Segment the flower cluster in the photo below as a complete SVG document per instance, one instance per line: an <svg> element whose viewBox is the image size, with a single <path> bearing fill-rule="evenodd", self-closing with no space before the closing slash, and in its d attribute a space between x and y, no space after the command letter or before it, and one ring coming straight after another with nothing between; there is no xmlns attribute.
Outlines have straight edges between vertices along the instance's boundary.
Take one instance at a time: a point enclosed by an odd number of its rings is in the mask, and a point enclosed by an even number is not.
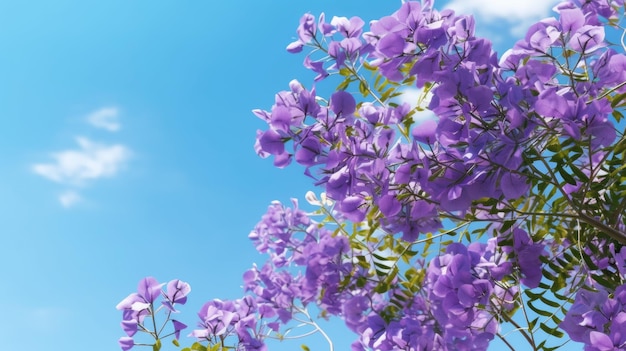
<svg viewBox="0 0 626 351"><path fill-rule="evenodd" d="M212 300L208 302L203 306L198 314L200 318L199 329L195 330L189 335L202 340L207 340L212 344L223 344L226 339L232 335L237 337L237 343L236 350L255 351L264 351L268 349L262 341L263 331L259 321L267 316L263 314L263 310L258 309L255 299L249 295L237 300L231 301Z"/></svg>
<svg viewBox="0 0 626 351"><path fill-rule="evenodd" d="M270 258L260 269L255 266L244 274L244 290L249 294L240 300L232 301L209 301L200 312L200 328L192 333L194 337L214 343L231 336L236 337L238 346L243 350L261 350L264 346L263 339L273 332L279 332L281 325L287 325L292 319L306 315L306 306L313 302L328 315L339 315L345 312L349 300L359 294L364 295L368 288L362 285L358 290L343 289L349 285L356 286L355 280L366 275L365 271L354 266L350 255L354 254L347 237L340 234L335 235L330 231L321 227L303 211L299 209L297 201L293 200L293 207L286 207L277 201L273 202L266 213L249 236L259 252L267 254Z"/></svg>
<svg viewBox="0 0 626 351"><path fill-rule="evenodd" d="M616 21L620 16L620 11L624 6L624 0L588 0L584 1L578 0L570 0L568 3L580 8L587 14L596 15L594 16L603 17L610 21L608 25L616 25Z"/></svg>
<svg viewBox="0 0 626 351"><path fill-rule="evenodd" d="M315 89L308 90L295 81L290 84L290 91L279 92L271 111L256 110L255 114L268 123L270 129L258 132L256 150L263 158L274 154L276 166L285 167L295 155L295 161L306 167L307 175L314 166L321 176L315 184L324 184L328 195L338 202L340 210L351 220L360 222L371 209L379 208L381 223L388 232L401 233L404 240L413 241L421 234L441 228L440 213L466 211L477 201L486 198L515 200L528 193L530 187L529 174L538 177L524 160L542 151L552 137L568 137L588 143L587 156L565 167L575 168L588 176L597 173L599 165L586 162L615 140L615 128L608 116L612 109L603 92L626 80L623 67L626 57L604 47L604 29L597 17L568 3L557 7L561 17L543 21L531 27L527 35L499 62L488 41L474 36L474 23L470 16L456 16L450 11L439 12L416 2L406 2L397 13L371 23L371 32L363 32L357 55L344 54L339 63L333 54L316 63L335 62L335 70L345 66L353 68L367 61L389 80L415 79L419 88L428 82L433 96L428 108L436 114L438 120L419 123L407 134L408 126L415 124L408 105L391 106L378 97L375 103L364 101L358 102L352 94L342 90L335 92L326 105L316 96ZM317 26L312 15L306 14L299 28L298 48L306 44L329 53L331 47L345 47L344 40L356 41L355 34L361 32L362 21L335 18L327 25L321 17ZM553 53L566 52L578 62L589 62L588 67L580 64L560 65ZM292 143L292 151L284 145Z"/></svg>
<svg viewBox="0 0 626 351"><path fill-rule="evenodd" d="M574 302L568 311L565 318L560 327L567 332L570 338L574 341L585 343L585 351L621 350L626 348L626 306L626 285L621 285L611 294L604 288L600 286L594 286L592 290L583 289L578 292Z"/></svg>
<svg viewBox="0 0 626 351"><path fill-rule="evenodd" d="M510 271L511 266L504 257L496 254L497 250L496 239L491 239L487 244L473 243L467 247L459 242L447 246L446 253L433 258L426 272L426 281L420 293L415 295L388 321L381 317L380 311L372 312L361 328L362 336L359 342L355 343L355 348L365 351L366 347L378 350L485 350L499 328L497 316L504 311L510 310L514 305L517 288L513 286L504 288L494 283Z"/></svg>
<svg viewBox="0 0 626 351"><path fill-rule="evenodd" d="M413 124L410 108L407 104L396 106L357 101L353 95L341 90L334 93L327 104L319 103L314 89L309 91L297 82L292 82L290 91L279 92L271 111L254 111L258 116L269 124L269 130L258 132L256 148L260 156L274 155L276 166L286 166L294 155L297 162L307 167L307 174L315 165L322 176L316 184L325 184L327 194L339 203L340 210L349 220L360 221L373 208L380 208L381 223L389 233L402 233L404 240L413 241L422 233L432 232L441 227L439 214L443 211L466 211L473 201L485 198L517 198L527 192L526 178L521 169L524 143L528 142L531 130L516 120L507 119L509 109L518 110L519 100L507 99L506 103L515 107L499 106L494 101L512 89L521 94L522 89L513 82L505 83L499 76L496 59L488 41L473 36L473 21L467 16L456 17L446 11L441 13L415 2L407 2L393 15L372 23L370 32L364 33L362 37L364 51L357 55L359 60L371 59L370 64L393 81L415 76L419 85L434 81L433 98L429 107L438 116L439 122L428 121L415 126L409 136L405 127ZM312 25L300 42L310 45L317 33ZM290 140L294 150L290 153L284 146ZM346 59L341 64L353 67L356 63ZM407 65L412 67L406 76L401 69ZM337 30L336 33L355 33L359 31ZM305 23L311 23L311 15L306 15Z"/></svg>
<svg viewBox="0 0 626 351"><path fill-rule="evenodd" d="M122 328L127 336L120 338L119 343L122 349L126 351L132 348L135 344L133 337L138 331L149 333L156 340L172 335L179 339L181 331L187 327L185 324L175 319L170 319L171 313L179 312L175 309L175 304L184 305L187 300L187 296L192 289L188 283L178 280L172 280L166 284L160 283L153 277L146 277L139 282L137 292L129 295L118 304L116 308L123 311L123 320L121 324ZM165 310L167 316L163 326L157 326L155 316L161 309ZM161 334L166 322L171 322L174 331L167 335L163 336ZM152 327L144 324L146 317L151 317ZM155 304L160 297L162 300L160 305Z"/></svg>
<svg viewBox="0 0 626 351"><path fill-rule="evenodd" d="M514 228L509 238L513 238L513 245L503 247L503 252L515 258L505 264L509 265L514 264L519 271L520 275L520 282L530 288L536 288L539 284L542 278L542 265L540 257L547 255L544 244L539 243L535 243L526 231L520 228ZM497 274L500 278L505 275ZM504 236L499 239L507 238Z"/></svg>
<svg viewBox="0 0 626 351"><path fill-rule="evenodd" d="M614 87L626 78L625 72L617 68L626 57L606 48L604 42L604 27L595 16L585 13L570 3L566 3L557 7L560 15L559 19L549 18L538 23L530 28L525 38L519 41L505 56L502 62L502 66L515 72L513 79L520 88L535 93L523 96L523 101L528 107L527 111L536 117L532 121L538 129L562 136L568 136L578 140L589 140L594 151L613 142L616 136L613 124L607 117L612 111L609 100L599 98L606 90ZM579 64L556 65L554 59L548 57L556 50L572 53L573 62L590 62L589 67ZM559 80L559 76L566 78L582 77L562 84ZM615 62L612 69L606 67L606 60Z"/></svg>

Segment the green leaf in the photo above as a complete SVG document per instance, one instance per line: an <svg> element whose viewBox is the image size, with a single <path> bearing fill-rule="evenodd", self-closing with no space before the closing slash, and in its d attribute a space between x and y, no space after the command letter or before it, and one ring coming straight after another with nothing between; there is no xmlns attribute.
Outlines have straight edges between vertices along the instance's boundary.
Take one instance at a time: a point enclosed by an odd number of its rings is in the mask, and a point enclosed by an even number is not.
<svg viewBox="0 0 626 351"><path fill-rule="evenodd" d="M304 351L310 351L310 348L307 346L303 344L302 346L301 344L301 349Z"/></svg>
<svg viewBox="0 0 626 351"><path fill-rule="evenodd" d="M157 339L155 343L154 345L153 343L153 351L160 351L161 347L161 340L159 339Z"/></svg>
<svg viewBox="0 0 626 351"><path fill-rule="evenodd" d="M373 66L366 61L363 61L363 67L368 70L372 71L376 71L377 69L377 67Z"/></svg>
<svg viewBox="0 0 626 351"><path fill-rule="evenodd" d="M376 260L381 261L389 261L390 259L390 258L379 255L375 253L372 253L372 255Z"/></svg>
<svg viewBox="0 0 626 351"><path fill-rule="evenodd" d="M528 305L533 311L542 316L546 317L550 317L552 314L552 313L536 307L533 305L531 301L530 302L529 300Z"/></svg>
<svg viewBox="0 0 626 351"><path fill-rule="evenodd" d="M560 304L549 299L543 296L540 297L541 302L551 307L555 308L559 308L560 306Z"/></svg>
<svg viewBox="0 0 626 351"><path fill-rule="evenodd" d="M352 81L353 80L348 77L342 83L341 82L337 88L337 90L346 90L348 86L349 86Z"/></svg>
<svg viewBox="0 0 626 351"><path fill-rule="evenodd" d="M539 317L537 317L531 321L529 321L528 326L529 329L532 330L534 329L536 324L537 324Z"/></svg>
<svg viewBox="0 0 626 351"><path fill-rule="evenodd" d="M545 332L550 335L553 336L560 338L564 336L564 333L557 328L559 327L551 328L546 325L543 322L539 324L540 328Z"/></svg>
<svg viewBox="0 0 626 351"><path fill-rule="evenodd" d="M617 106L626 98L626 93L621 93L623 94L619 94L611 98L611 107L615 108Z"/></svg>
<svg viewBox="0 0 626 351"><path fill-rule="evenodd" d="M198 342L195 342L191 347L192 350L199 351L207 351L207 348Z"/></svg>
<svg viewBox="0 0 626 351"><path fill-rule="evenodd" d="M175 346L180 347L180 344L178 340L176 339L172 339L172 342Z"/></svg>
<svg viewBox="0 0 626 351"><path fill-rule="evenodd" d="M360 93L365 97L367 97L369 94L368 88L366 83L364 81L360 81L359 88Z"/></svg>
<svg viewBox="0 0 626 351"><path fill-rule="evenodd" d="M572 185L576 185L576 180L566 171L561 167L557 167L557 170L565 182Z"/></svg>
<svg viewBox="0 0 626 351"><path fill-rule="evenodd" d="M383 283L376 284L378 285L374 288L374 291L381 294L386 292L388 291L390 287L389 284Z"/></svg>
<svg viewBox="0 0 626 351"><path fill-rule="evenodd" d="M382 94L380 99L384 102L389 99L389 98L391 95L395 90L395 88L391 87Z"/></svg>
<svg viewBox="0 0 626 351"><path fill-rule="evenodd" d="M523 292L532 300L536 300L542 297L542 296L545 291L540 293L536 293L528 289L527 289Z"/></svg>
<svg viewBox="0 0 626 351"><path fill-rule="evenodd" d="M596 274L592 274L592 278L603 286L608 287L614 286L614 285L611 281L606 279L601 275Z"/></svg>
<svg viewBox="0 0 626 351"><path fill-rule="evenodd" d="M505 232L509 229L510 229L512 225L516 223L518 221L512 220L505 220L500 229L501 234L502 233Z"/></svg>
<svg viewBox="0 0 626 351"><path fill-rule="evenodd" d="M572 171L581 181L585 183L589 181L589 179L587 175L580 170L580 169L573 165L570 166L570 167Z"/></svg>
<svg viewBox="0 0 626 351"><path fill-rule="evenodd" d="M558 140L557 138L553 138L550 142L546 147L549 151L554 152L559 152L561 149L561 145Z"/></svg>

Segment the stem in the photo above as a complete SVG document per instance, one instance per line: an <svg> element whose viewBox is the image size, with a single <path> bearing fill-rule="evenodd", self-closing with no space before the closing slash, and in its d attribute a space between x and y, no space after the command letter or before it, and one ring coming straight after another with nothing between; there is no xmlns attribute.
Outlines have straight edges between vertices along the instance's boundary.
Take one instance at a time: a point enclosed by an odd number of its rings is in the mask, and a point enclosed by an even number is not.
<svg viewBox="0 0 626 351"><path fill-rule="evenodd" d="M333 216L332 212L327 209L325 208L327 207L321 207L322 212L328 216L331 220L339 226L339 230L347 237L350 237L350 235L341 225L337 219Z"/></svg>
<svg viewBox="0 0 626 351"><path fill-rule="evenodd" d="M594 218L588 215L580 210L577 210L579 217L581 221L590 225L600 230L609 236L613 239L626 246L626 234L601 222Z"/></svg>
<svg viewBox="0 0 626 351"><path fill-rule="evenodd" d="M527 338L527 339L533 348L534 351L537 351L537 348L535 342L534 336L534 332L530 328L526 328L529 334L523 333ZM519 295L520 303L521 308L525 319L528 325L530 323L523 299L522 294L522 289L520 289ZM512 321L511 319L511 322L516 323ZM519 287L521 288L521 285Z"/></svg>
<svg viewBox="0 0 626 351"><path fill-rule="evenodd" d="M605 97L610 94L614 92L622 87L626 85L626 81L619 84L613 88L604 93L596 98L596 100L598 100ZM591 102L590 100L589 104Z"/></svg>
<svg viewBox="0 0 626 351"><path fill-rule="evenodd" d="M522 327L505 312L499 315L506 321L511 324L516 328L514 331L518 331L531 346L533 346L533 349L536 350L534 339L532 336L532 331L527 327ZM521 305L523 309L523 300L520 305ZM502 337L499 333L498 336L502 338ZM492 306L497 307L495 306L494 306L492 301ZM525 310L524 313L526 315Z"/></svg>
<svg viewBox="0 0 626 351"><path fill-rule="evenodd" d="M329 345L329 351L334 351L334 345L331 339L330 338L324 331L310 316L306 308L301 308L297 306L294 306L295 310L303 314L303 315L307 317L308 321L302 321L303 323L311 326L315 328L316 329L312 332L303 335L310 335L314 333L315 332L319 332L325 338Z"/></svg>
<svg viewBox="0 0 626 351"><path fill-rule="evenodd" d="M283 340L290 340L297 339L309 336L314 334L318 332L318 330L313 330L311 331L300 335L294 336L282 336L278 339Z"/></svg>
<svg viewBox="0 0 626 351"><path fill-rule="evenodd" d="M515 348L508 342L504 336L499 333L495 334L508 346L510 350L515 351Z"/></svg>
<svg viewBox="0 0 626 351"><path fill-rule="evenodd" d="M150 304L151 317L153 325L154 331L153 337L157 340L158 340L159 335L157 331L157 327L155 315L156 313L154 310L154 305L152 301Z"/></svg>
<svg viewBox="0 0 626 351"><path fill-rule="evenodd" d="M161 334L166 326L167 323L170 319L171 314L171 310L168 310L168 313L165 321L162 325L157 335ZM173 332L172 334L168 334L170 335L174 334ZM166 337L161 337L164 338Z"/></svg>

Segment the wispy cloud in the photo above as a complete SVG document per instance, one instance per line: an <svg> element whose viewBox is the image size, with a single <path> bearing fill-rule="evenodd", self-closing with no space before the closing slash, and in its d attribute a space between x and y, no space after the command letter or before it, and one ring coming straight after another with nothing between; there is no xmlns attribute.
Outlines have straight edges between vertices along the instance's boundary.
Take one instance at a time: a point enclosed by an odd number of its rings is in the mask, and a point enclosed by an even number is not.
<svg viewBox="0 0 626 351"><path fill-rule="evenodd" d="M32 164L31 169L34 173L54 182L66 185L69 188L60 193L58 200L61 206L68 208L75 206L83 201L83 196L78 192L79 188L102 178L108 178L116 176L132 156L131 150L123 144L117 143L102 143L94 141L86 137L77 136L75 139L77 144L76 148L50 153L50 162ZM119 113L117 107L105 107L96 110L85 116L84 120L94 127L113 132L120 130L121 126L118 117Z"/></svg>
<svg viewBox="0 0 626 351"><path fill-rule="evenodd" d="M67 150L51 154L55 162L49 163L40 163L32 166L32 170L36 173L50 180L61 183L75 185L81 185L88 181L94 180L100 178L110 177L115 176L125 162L130 158L131 153L129 149L121 144L106 145L94 142L84 137L77 137L76 140L78 144L79 148L74 150Z"/></svg>
<svg viewBox="0 0 626 351"><path fill-rule="evenodd" d="M121 129L121 125L119 122L119 112L117 108L113 107L105 107L107 108L102 108L93 112L87 116L87 121L92 125L97 128L108 130L108 131L115 132Z"/></svg>
<svg viewBox="0 0 626 351"><path fill-rule="evenodd" d="M77 192L72 190L70 190L63 192L59 197L59 201L62 206L66 208L72 207L82 200L82 198Z"/></svg>
<svg viewBox="0 0 626 351"><path fill-rule="evenodd" d="M454 9L457 14L472 14L478 19L477 23L482 22L487 22L503 24L509 29L509 34L520 36L525 34L525 30L531 24L544 18L552 15L551 10L560 0L510 0L506 1L502 0L497 1L489 0L453 0L444 7Z"/></svg>

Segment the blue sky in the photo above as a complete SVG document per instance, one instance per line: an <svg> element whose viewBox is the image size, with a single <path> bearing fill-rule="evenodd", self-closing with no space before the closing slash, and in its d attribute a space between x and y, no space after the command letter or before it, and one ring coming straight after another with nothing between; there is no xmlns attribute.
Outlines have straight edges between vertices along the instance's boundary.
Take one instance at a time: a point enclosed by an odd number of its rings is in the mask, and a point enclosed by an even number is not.
<svg viewBox="0 0 626 351"><path fill-rule="evenodd" d="M45 345L47 350L116 350L122 331L119 327L121 313L114 306L131 292L142 277L150 275L164 282L178 277L193 286L182 320L193 326L197 309L208 299L241 297L241 274L255 262L262 263L265 257L258 255L246 237L272 200L288 201L291 196L301 199L312 186L299 167L276 170L270 160L259 159L252 149L256 129L265 127L250 111L255 108L270 109L275 92L286 89L290 80L297 78L309 87L314 76L300 66L304 57L289 54L283 49L294 39L299 17L304 13L362 17L367 22L397 10L401 1L324 0L227 2L190 0L169 1L117 0L94 2L59 0L0 3L0 115L4 124L0 131L0 231L2 239L0 267L5 286L0 292L0 307L5 315L0 321L0 349L15 350L30 345ZM476 13L480 32L494 39L501 53L526 24L549 15L550 4L541 0L499 2L458 0L452 5L461 11ZM339 351L347 348L352 338L337 323L330 326ZM315 337L304 341L316 350L324 350L323 340ZM301 342L276 346L272 350L296 350Z"/></svg>

